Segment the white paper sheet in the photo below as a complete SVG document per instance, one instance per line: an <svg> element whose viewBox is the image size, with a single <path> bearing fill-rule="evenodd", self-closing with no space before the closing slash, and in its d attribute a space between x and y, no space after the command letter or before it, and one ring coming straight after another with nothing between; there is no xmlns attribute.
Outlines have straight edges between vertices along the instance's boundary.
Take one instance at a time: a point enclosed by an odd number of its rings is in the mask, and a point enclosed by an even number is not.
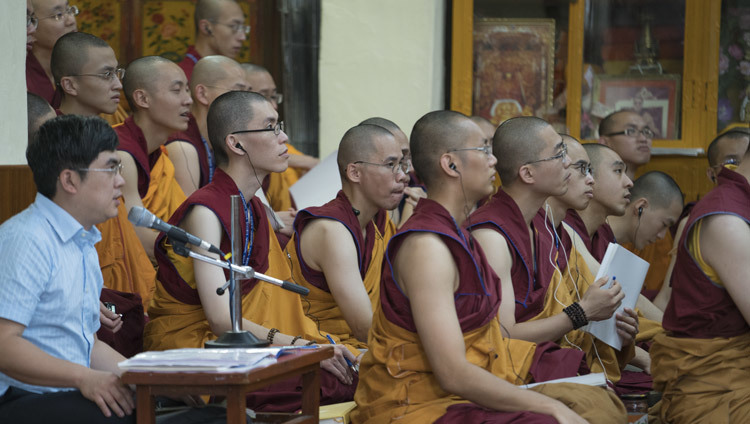
<svg viewBox="0 0 750 424"><path fill-rule="evenodd" d="M593 386L606 386L606 379L604 373L592 373L584 375L557 379L543 382L533 383L529 384L520 386L522 388L531 388L540 385L545 384L566 383L570 383L583 384Z"/></svg>
<svg viewBox="0 0 750 424"><path fill-rule="evenodd" d="M603 287L611 287L613 276L621 286L625 296L620 306L612 317L606 320L590 323L582 329L590 333L600 340L618 350L622 349L622 342L616 331L616 320L615 315L622 312L626 308L633 309L636 304L650 264L618 244L610 243L604 256L595 280L608 276L610 281Z"/></svg>
<svg viewBox="0 0 750 424"><path fill-rule="evenodd" d="M133 357L118 363L119 368L125 371L141 371L164 372L184 371L191 372L244 372L252 369L269 365L276 362L276 356L281 348L235 349L213 349L185 348L183 349L174 349L163 351L151 351L139 353Z"/></svg>
<svg viewBox="0 0 750 424"><path fill-rule="evenodd" d="M302 176L289 190L294 200L298 210L314 206L321 206L329 201L334 199L341 188L341 181L337 163L337 149Z"/></svg>

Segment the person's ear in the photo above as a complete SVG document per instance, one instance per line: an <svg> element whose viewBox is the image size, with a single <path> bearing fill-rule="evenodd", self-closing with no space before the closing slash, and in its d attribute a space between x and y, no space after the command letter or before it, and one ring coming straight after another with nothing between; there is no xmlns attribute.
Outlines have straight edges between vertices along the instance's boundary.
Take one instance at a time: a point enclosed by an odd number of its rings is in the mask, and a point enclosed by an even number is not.
<svg viewBox="0 0 750 424"><path fill-rule="evenodd" d="M450 176L455 177L460 175L460 171L456 162L456 158L450 154L446 153L441 156L439 161L441 168L446 174Z"/></svg>
<svg viewBox="0 0 750 424"><path fill-rule="evenodd" d="M148 109L150 106L150 97L146 91L142 89L137 89L133 91L133 92L131 97L136 105L140 109Z"/></svg>
<svg viewBox="0 0 750 424"><path fill-rule="evenodd" d="M64 93L69 95L76 96L78 95L77 85L74 79L66 76L67 77L62 77L59 84Z"/></svg>
<svg viewBox="0 0 750 424"><path fill-rule="evenodd" d="M641 218L645 210L650 206L648 200L642 197L635 200L632 205L632 210L634 215L639 219Z"/></svg>
<svg viewBox="0 0 750 424"><path fill-rule="evenodd" d="M345 169L345 174L348 181L357 183L361 181L362 176L361 167L360 167L353 163L348 163Z"/></svg>
<svg viewBox="0 0 750 424"><path fill-rule="evenodd" d="M208 89L205 85L201 84L197 84L192 91L194 97L197 102L207 107L209 106L208 92L207 94Z"/></svg>
<svg viewBox="0 0 750 424"><path fill-rule="evenodd" d="M527 184L534 184L534 171L532 165L522 165L518 171L518 179Z"/></svg>
<svg viewBox="0 0 750 424"><path fill-rule="evenodd" d="M716 183L716 176L714 171L712 167L708 167L706 170L706 177L714 183Z"/></svg>
<svg viewBox="0 0 750 424"><path fill-rule="evenodd" d="M211 26L211 22L205 19L201 19L199 22L199 31L203 34L204 34L208 36L212 36L213 34Z"/></svg>
<svg viewBox="0 0 750 424"><path fill-rule="evenodd" d="M244 148L240 142L238 138L231 134L228 134L225 139L225 145L227 152L240 156L248 154Z"/></svg>
<svg viewBox="0 0 750 424"><path fill-rule="evenodd" d="M76 194L78 191L78 186L81 180L81 176L76 171L69 169L65 169L61 171L58 180L59 188L69 194Z"/></svg>

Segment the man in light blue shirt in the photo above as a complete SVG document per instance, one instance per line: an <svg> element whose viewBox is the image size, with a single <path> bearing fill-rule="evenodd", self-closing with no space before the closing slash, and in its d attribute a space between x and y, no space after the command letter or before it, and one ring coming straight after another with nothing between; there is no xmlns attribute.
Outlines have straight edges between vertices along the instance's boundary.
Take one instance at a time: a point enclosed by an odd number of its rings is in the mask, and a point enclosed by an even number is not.
<svg viewBox="0 0 750 424"><path fill-rule="evenodd" d="M133 422L134 401L131 390L120 381L117 363L125 359L106 344L98 341L95 334L99 326L99 297L103 281L94 244L102 238L94 225L115 216L124 180L120 174L121 165L116 150L118 142L116 134L105 121L97 117L60 116L45 123L27 149L27 160L33 173L38 192L35 203L0 226L0 320L0 423L86 423Z"/></svg>

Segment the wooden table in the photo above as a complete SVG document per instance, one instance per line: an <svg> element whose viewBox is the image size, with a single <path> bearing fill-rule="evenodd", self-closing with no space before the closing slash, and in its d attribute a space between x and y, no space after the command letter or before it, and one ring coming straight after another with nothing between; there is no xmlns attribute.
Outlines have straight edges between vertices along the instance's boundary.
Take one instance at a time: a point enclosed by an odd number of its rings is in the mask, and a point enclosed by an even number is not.
<svg viewBox="0 0 750 424"><path fill-rule="evenodd" d="M301 349L280 357L275 364L241 373L150 372L125 372L121 378L124 383L137 385L137 423L142 424L155 424L155 396L208 395L226 396L227 402L227 424L246 424L246 394L272 384L301 374L303 383L302 396L302 414L258 414L257 422L292 423L296 424L307 423L318 423L320 395L320 361L330 358L334 355L332 346L324 346L317 349Z"/></svg>

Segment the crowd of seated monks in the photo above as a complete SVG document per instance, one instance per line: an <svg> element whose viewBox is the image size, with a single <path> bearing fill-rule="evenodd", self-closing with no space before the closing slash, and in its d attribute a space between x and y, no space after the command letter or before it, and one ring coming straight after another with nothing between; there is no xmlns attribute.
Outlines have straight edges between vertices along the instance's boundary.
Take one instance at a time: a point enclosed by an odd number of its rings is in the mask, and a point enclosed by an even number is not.
<svg viewBox="0 0 750 424"><path fill-rule="evenodd" d="M698 201L687 204L678 184L664 171L637 172L650 161L654 130L635 110L618 110L600 121L598 141L584 144L538 117L515 117L498 124L450 110L427 111L408 132L384 117L363 117L341 136L336 159L342 189L327 203L298 210L288 188L319 162L293 148L277 111L282 98L266 68L234 60L249 31L241 7L233 0L199 0L196 4L196 41L179 64L158 56L140 57L121 69L110 45L94 35L75 31L78 9L62 0L27 0L27 101L29 137L26 155L38 191L33 205L0 225L0 408L0 422L135 422L134 390L120 380L119 362L140 352L204 346L232 328L228 301L215 293L229 278L225 270L183 256L165 233L131 224L127 213L135 205L225 251L231 251L231 196L240 196L240 251L234 262L310 290L306 297L254 279L240 281L242 328L270 344L290 346L333 345L333 357L320 363L320 405L356 401L351 422L623 423L628 419L623 399L648 398L650 423L735 423L749 419L750 304L743 295L750 266L750 132L741 126L725 130L709 143L707 176L716 187ZM627 276L595 278L609 245L620 244L652 264L635 308L622 308ZM301 408L301 376L247 394L247 407L256 411L293 412ZM587 332L589 323L612 319L622 348L615 348ZM549 381L593 373L603 373L606 386ZM191 246L197 253L218 257L213 253ZM191 405L200 399L172 399Z"/></svg>

